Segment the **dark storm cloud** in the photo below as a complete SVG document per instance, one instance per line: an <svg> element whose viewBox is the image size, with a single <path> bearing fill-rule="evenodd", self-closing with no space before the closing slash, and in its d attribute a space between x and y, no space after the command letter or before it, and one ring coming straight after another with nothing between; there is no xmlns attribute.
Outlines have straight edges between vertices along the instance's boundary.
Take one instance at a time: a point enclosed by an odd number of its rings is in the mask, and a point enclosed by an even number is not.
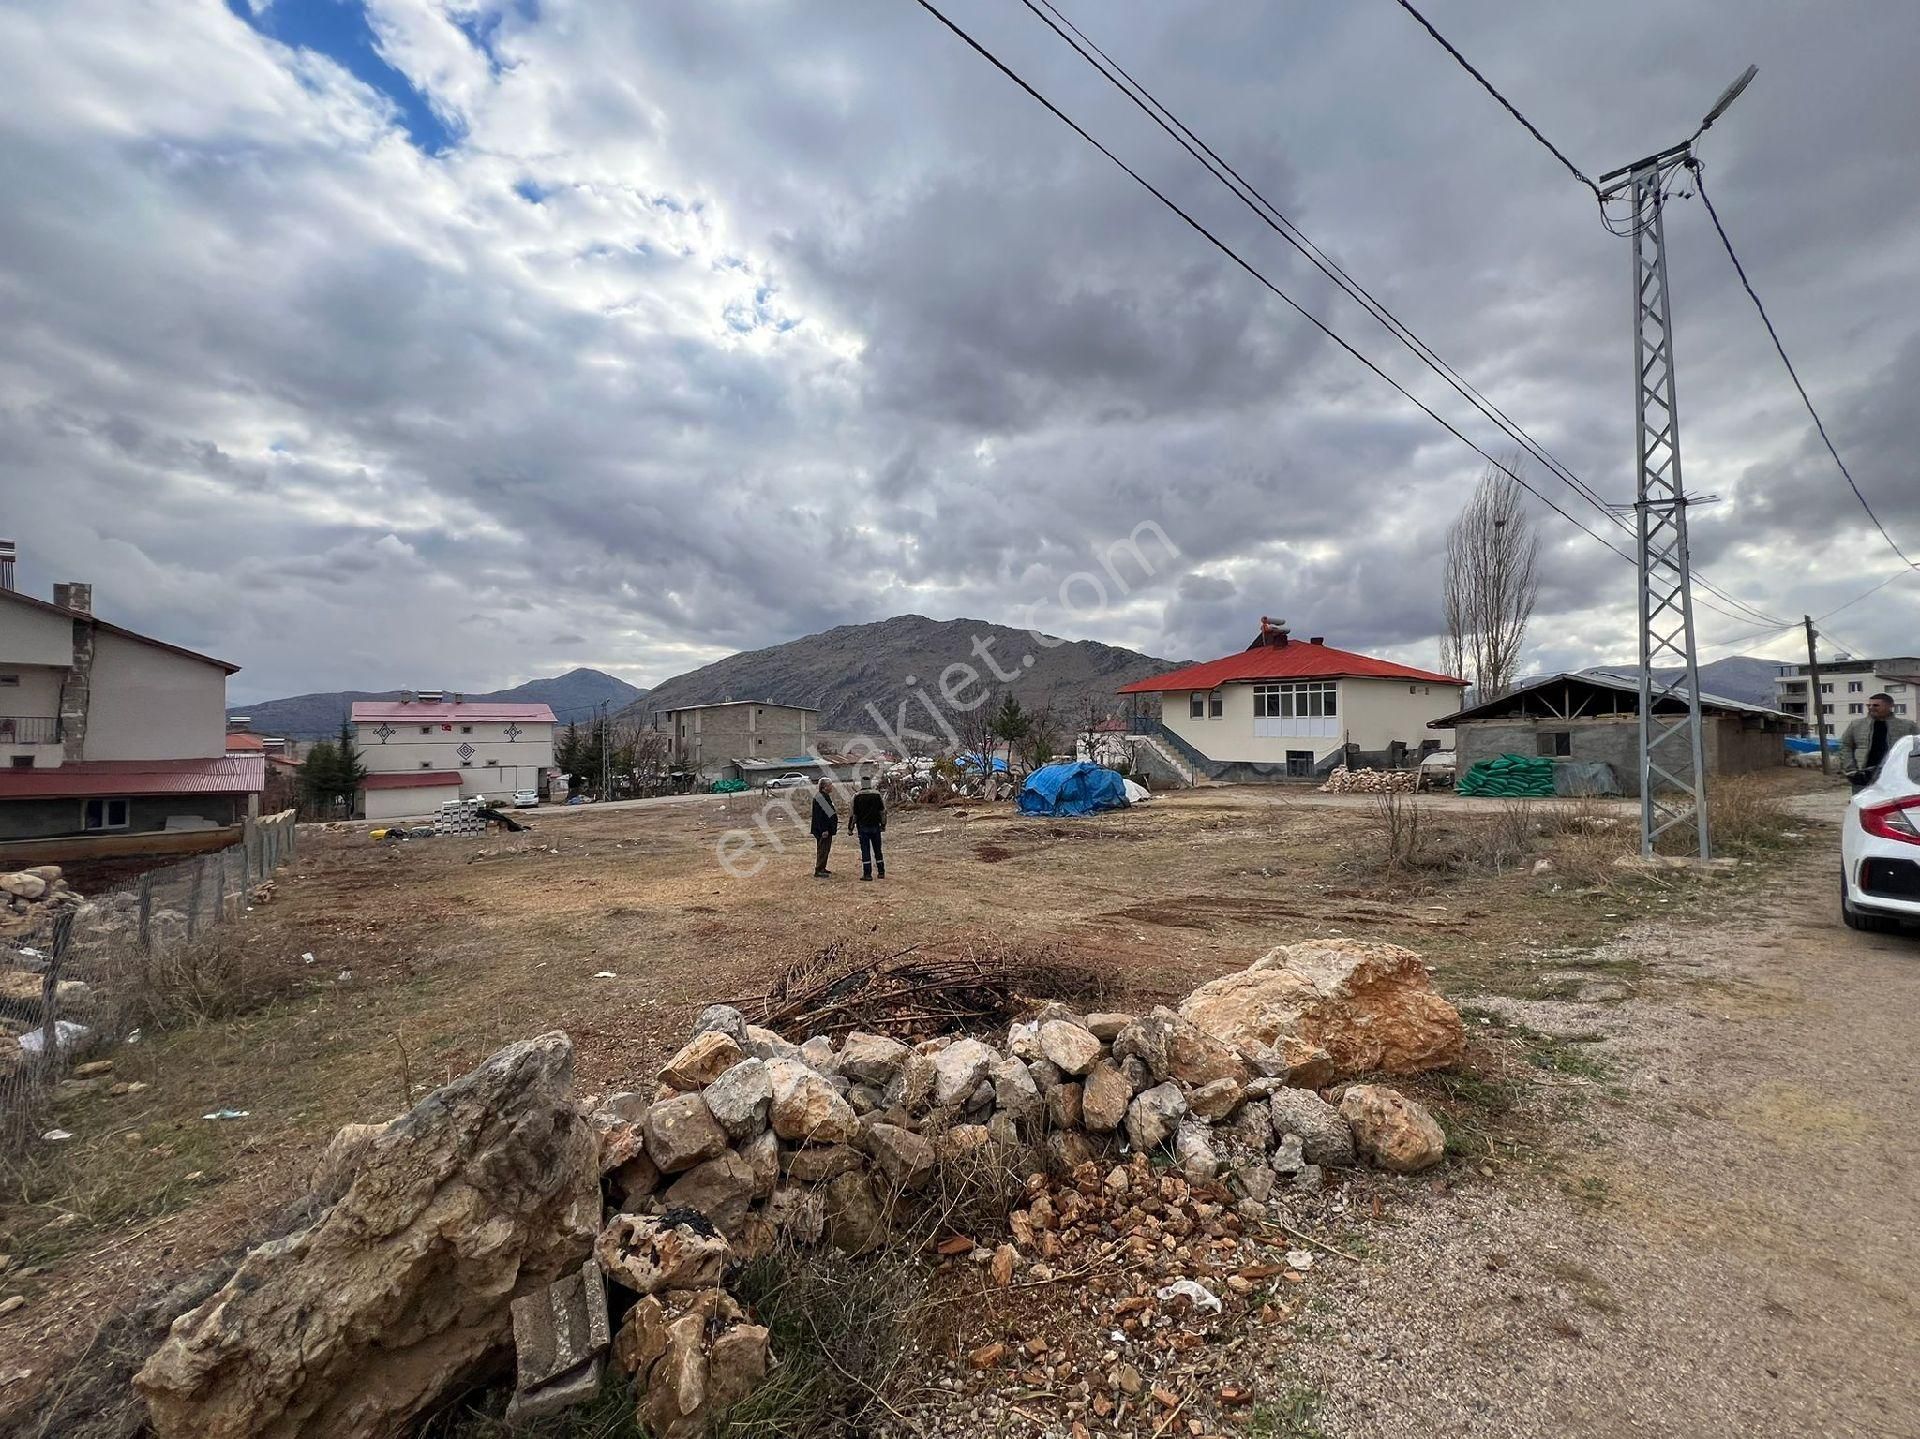
<svg viewBox="0 0 1920 1439"><path fill-rule="evenodd" d="M1432 663L1444 528L1485 463L1298 319L912 6L367 0L379 67L273 40L217 0L0 12L0 184L0 438L24 584L93 576L108 612L245 663L239 694L402 682L486 686L586 662L650 683L723 652L900 611L1014 620L1036 605L1056 629L1184 658L1238 648L1263 611L1344 644ZM1632 497L1628 258L1578 188L1392 7L1074 5L1073 14L1443 354L1612 501ZM1897 301L1920 281L1920 232L1908 167L1920 36L1899 2L1526 9L1454 4L1443 23L1592 172L1679 137L1748 58L1763 75L1704 145L1711 188L1856 473L1890 525L1920 546L1918 319ZM1841 604L1894 563L1831 469L1693 200L1670 213L1688 481L1721 500L1696 512L1696 555L1721 583L1785 617ZM1215 231L1491 451L1511 448L1012 3L955 0L955 15ZM1546 666L1631 656L1632 569L1540 506L1543 585L1530 659ZM1146 522L1179 550L1087 612L1057 610L1062 582ZM1896 648L1920 616L1918 582L1898 584L1835 620L1864 645ZM1532 463L1528 478L1624 548L1629 541ZM423 154L404 121L430 111L449 142ZM1703 611L1708 639L1748 627Z"/></svg>

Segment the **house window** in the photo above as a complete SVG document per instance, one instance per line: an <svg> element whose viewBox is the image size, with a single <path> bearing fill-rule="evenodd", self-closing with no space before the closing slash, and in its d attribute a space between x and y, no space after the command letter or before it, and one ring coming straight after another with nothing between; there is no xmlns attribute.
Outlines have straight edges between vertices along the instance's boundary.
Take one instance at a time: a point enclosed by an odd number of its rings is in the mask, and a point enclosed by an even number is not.
<svg viewBox="0 0 1920 1439"><path fill-rule="evenodd" d="M460 762L462 768L468 768L472 767L472 760L464 760Z"/></svg>
<svg viewBox="0 0 1920 1439"><path fill-rule="evenodd" d="M1313 751L1288 750L1285 757L1287 775L1291 778L1307 778L1311 777L1314 758Z"/></svg>
<svg viewBox="0 0 1920 1439"><path fill-rule="evenodd" d="M1848 713L1854 715L1860 715L1865 713L1865 703L1852 703L1848 705Z"/></svg>
<svg viewBox="0 0 1920 1439"><path fill-rule="evenodd" d="M1864 682L1855 680L1847 682L1847 693L1859 693L1863 691L1864 687Z"/></svg>
<svg viewBox="0 0 1920 1439"><path fill-rule="evenodd" d="M1822 714L1831 716L1834 712L1834 706L1831 704L1822 704L1820 708Z"/></svg>
<svg viewBox="0 0 1920 1439"><path fill-rule="evenodd" d="M1208 718L1222 718L1224 710L1224 701L1223 690L1213 690L1208 697Z"/></svg>
<svg viewBox="0 0 1920 1439"><path fill-rule="evenodd" d="M1256 685L1254 691L1255 718L1321 718L1337 716L1336 684L1333 680L1290 683L1268 683Z"/></svg>
<svg viewBox="0 0 1920 1439"><path fill-rule="evenodd" d="M109 799L89 799L85 801L83 813L83 830L92 831L129 828L129 801L124 798Z"/></svg>
<svg viewBox="0 0 1920 1439"><path fill-rule="evenodd" d="M497 767L498 763L497 759L489 759L484 763L489 767Z"/></svg>
<svg viewBox="0 0 1920 1439"><path fill-rule="evenodd" d="M0 675L0 687L18 687L20 683L20 676L16 673L5 673Z"/></svg>
<svg viewBox="0 0 1920 1439"><path fill-rule="evenodd" d="M1205 709L1206 695L1202 692L1191 692L1189 702L1190 708L1189 713L1191 719L1201 719L1205 717Z"/></svg>
<svg viewBox="0 0 1920 1439"><path fill-rule="evenodd" d="M424 735L432 734L432 730L431 726L425 725L419 726L419 732Z"/></svg>
<svg viewBox="0 0 1920 1439"><path fill-rule="evenodd" d="M1831 682L1823 682L1820 687L1821 694L1832 694L1834 686Z"/></svg>
<svg viewBox="0 0 1920 1439"><path fill-rule="evenodd" d="M1571 731L1539 731L1536 736L1537 744L1537 752L1538 756L1569 757L1571 753Z"/></svg>
<svg viewBox="0 0 1920 1439"><path fill-rule="evenodd" d="M18 755L11 757L11 767L15 769L32 769L36 763L31 755Z"/></svg>
<svg viewBox="0 0 1920 1439"><path fill-rule="evenodd" d="M1885 687L1887 694L1903 694L1906 689L1905 683L1898 683L1890 682ZM4 677L0 677L0 682L4 682Z"/></svg>
<svg viewBox="0 0 1920 1439"><path fill-rule="evenodd" d="M1894 708L1896 713L1903 716L1908 713L1908 707L1906 703L1895 703Z"/></svg>
<svg viewBox="0 0 1920 1439"><path fill-rule="evenodd" d="M419 762L419 768L426 770L432 768L432 762L427 760L423 760Z"/></svg>
<svg viewBox="0 0 1920 1439"><path fill-rule="evenodd" d="M460 732L463 734L473 734L473 726L469 724L460 726Z"/></svg>

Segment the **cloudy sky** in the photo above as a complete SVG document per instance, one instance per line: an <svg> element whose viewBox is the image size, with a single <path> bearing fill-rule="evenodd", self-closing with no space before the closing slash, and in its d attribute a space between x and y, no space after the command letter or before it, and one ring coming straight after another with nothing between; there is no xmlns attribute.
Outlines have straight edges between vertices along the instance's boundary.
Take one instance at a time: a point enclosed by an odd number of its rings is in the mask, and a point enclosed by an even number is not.
<svg viewBox="0 0 1920 1439"><path fill-rule="evenodd" d="M1263 612L1346 646L1432 662L1444 531L1483 463L1224 259L907 0L9 0L0 31L0 530L21 542L23 588L91 578L102 614L242 663L235 700L339 686L497 685L586 663L647 684L728 652L900 612L1015 620L1183 658L1239 647ZM1390 1L1060 0L1061 6L1455 366L1610 499L1631 491L1629 255L1583 192ZM1761 76L1702 147L1715 200L1856 477L1896 535L1920 555L1920 201L1920 35L1908 0L1546 6L1431 0L1431 16L1591 174L1678 139L1749 60ZM1695 199L1669 212L1688 485L1721 498L1695 515L1695 555L1717 584L1779 618L1828 611L1899 568L1825 457ZM1328 322L1490 449L1500 439L1012 0L951 0L952 16ZM1552 667L1632 658L1633 569L1537 505L1548 563L1529 660ZM1850 645L1911 652L1920 629L1920 577L1835 613L1828 628ZM1060 592L1101 548L1151 520L1180 548L1149 580ZM1709 653L1794 651L1750 622L1701 613ZM1596 527L1606 523L1536 466L1533 482Z"/></svg>

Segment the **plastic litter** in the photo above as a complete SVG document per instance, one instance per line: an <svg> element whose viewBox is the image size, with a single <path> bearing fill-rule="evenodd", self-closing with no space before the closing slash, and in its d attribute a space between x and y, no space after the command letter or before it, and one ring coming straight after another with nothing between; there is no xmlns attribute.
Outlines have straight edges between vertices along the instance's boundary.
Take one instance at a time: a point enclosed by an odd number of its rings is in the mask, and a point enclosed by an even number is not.
<svg viewBox="0 0 1920 1439"><path fill-rule="evenodd" d="M303 962L310 965L316 962L316 956L311 951L303 952L301 956Z"/></svg>
<svg viewBox="0 0 1920 1439"><path fill-rule="evenodd" d="M73 1047L78 1041L90 1032L87 1026L74 1021L56 1020L55 1045L56 1051ZM27 1053L37 1054L43 1051L46 1031L41 1026L19 1036L18 1043L21 1050Z"/></svg>
<svg viewBox="0 0 1920 1439"><path fill-rule="evenodd" d="M73 1136L69 1131L56 1128L45 1132L42 1137L44 1141L55 1142L70 1140Z"/></svg>
<svg viewBox="0 0 1920 1439"><path fill-rule="evenodd" d="M1217 1296L1193 1279L1185 1278L1175 1281L1156 1291L1156 1298L1162 1301L1183 1296L1190 1300L1197 1310L1215 1313L1222 1312L1222 1303Z"/></svg>
<svg viewBox="0 0 1920 1439"><path fill-rule="evenodd" d="M1310 1271L1314 1265L1314 1256L1310 1251L1302 1249L1290 1249L1285 1256L1288 1266L1295 1271L1302 1272Z"/></svg>
<svg viewBox="0 0 1920 1439"><path fill-rule="evenodd" d="M223 1108L203 1115L203 1120L212 1121L226 1121L246 1118L250 1116L250 1111L245 1111L228 1108Z"/></svg>
<svg viewBox="0 0 1920 1439"><path fill-rule="evenodd" d="M618 977L615 972L602 970L594 973L593 978L600 979L610 979Z"/></svg>

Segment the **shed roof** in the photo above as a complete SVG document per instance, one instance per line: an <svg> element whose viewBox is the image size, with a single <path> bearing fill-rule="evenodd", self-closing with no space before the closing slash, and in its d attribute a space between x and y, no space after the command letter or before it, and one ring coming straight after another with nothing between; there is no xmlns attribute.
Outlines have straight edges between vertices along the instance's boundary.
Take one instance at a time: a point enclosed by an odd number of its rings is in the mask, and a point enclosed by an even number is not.
<svg viewBox="0 0 1920 1439"><path fill-rule="evenodd" d="M1600 671L1581 672L1562 672L1527 680L1505 694L1428 723L1430 728L1451 728L1461 723L1502 718L1530 717L1549 718L1582 718L1577 705L1562 705L1563 713L1553 711L1544 694L1556 685L1566 685L1569 697L1583 687L1592 693L1603 693L1615 701L1622 695L1632 699L1636 707L1621 712L1621 718L1638 715L1639 678ZM1710 713L1748 715L1791 722L1792 716L1768 707L1702 692L1700 698L1703 710ZM1668 693L1675 703L1662 709L1656 704L1657 713L1678 708L1691 694L1683 687L1676 687ZM1546 705L1546 714L1530 714L1528 710Z"/></svg>
<svg viewBox="0 0 1920 1439"><path fill-rule="evenodd" d="M361 784L363 790L458 787L462 782L461 776L455 772L421 770L421 771L376 773L366 775Z"/></svg>
<svg viewBox="0 0 1920 1439"><path fill-rule="evenodd" d="M208 758L66 762L57 766L26 769L0 769L0 798L122 797L176 794L255 793L265 786L265 763L260 754Z"/></svg>

